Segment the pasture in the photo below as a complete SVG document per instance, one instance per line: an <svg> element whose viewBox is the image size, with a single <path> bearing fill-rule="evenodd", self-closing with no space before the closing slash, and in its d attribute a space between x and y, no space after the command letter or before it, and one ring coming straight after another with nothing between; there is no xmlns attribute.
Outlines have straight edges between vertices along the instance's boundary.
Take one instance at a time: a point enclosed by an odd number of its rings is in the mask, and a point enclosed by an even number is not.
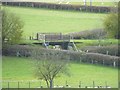
<svg viewBox="0 0 120 90"><path fill-rule="evenodd" d="M80 80L82 83L82 87L88 86L92 86L92 82L95 81L95 85L98 86L100 85L105 86L105 82L107 82L108 86L110 86L114 88L117 88L118 86L118 69L116 68L102 66L96 65L85 64L83 63L71 62L70 64L69 73L70 71L70 76L68 76L62 75L62 76L55 79L54 84L57 85L65 85L67 79L67 82L70 86L74 88L78 87ZM21 81L21 87L25 87L27 88L29 86L27 81L32 81L33 79L32 85L31 87L35 88L40 86L40 82L34 82L34 80L36 80L38 79L34 77L34 75L32 67L32 62L34 62L29 59L31 58L27 58L9 57L3 56L3 58L2 65L3 63L2 70L3 68L2 73L3 82L4 80L11 81ZM17 83L13 82L15 83L10 83L10 87L13 88L17 87ZM4 82L3 85L3 88L7 87L7 83ZM46 87L44 81L42 81L43 88L44 87Z"/></svg>
<svg viewBox="0 0 120 90"><path fill-rule="evenodd" d="M103 18L107 15L106 14L94 13L88 13L72 11L53 10L43 9L28 8L20 7L3 7L6 8L10 11L18 15L23 20L24 24L25 24L23 29L24 33L23 37L26 38L27 38L31 35L33 35L37 33L38 32L60 32L64 33L77 32L84 30L88 30L96 28L102 28L103 26L102 22Z"/></svg>
<svg viewBox="0 0 120 90"><path fill-rule="evenodd" d="M38 41L32 41L28 40L29 36L32 36L39 32L60 32L65 34L75 32L79 32L83 30L90 30L98 28L103 28L103 18L108 14L94 13L80 12L74 11L56 10L42 9L38 8L22 7L3 6L2 8L5 8L12 12L16 14L21 18L24 23L23 34L23 39L24 43L28 44L32 44L34 42L40 42ZM62 75L62 76L55 79L54 84L55 85L60 85L64 86L67 82L73 88L74 88L78 87L80 80L82 83L82 87L88 86L92 86L92 82L94 81L96 86L105 86L107 82L107 85L113 88L117 88L118 86L118 69L116 68L104 66L90 64L71 61L70 64L69 73L70 71L70 76ZM20 81L21 83L20 87L23 88L28 88L28 81L33 81L31 85L33 85L30 87L35 88L40 87L40 83L43 87L47 87L46 86L44 81L40 82L33 82L37 80L37 79L34 75L33 69L33 65L32 64L34 61L29 58L17 57L13 57L3 56L2 67L2 77L3 81ZM96 46L100 44L104 46L110 45L112 41L112 44L118 44L118 40L114 39L104 39L106 40L102 40L99 42L99 40L75 40L75 42L81 42L75 45L79 48L86 46ZM17 83L13 82L15 83L10 83L10 88L17 88ZM7 88L8 84L7 82L2 82L3 88ZM75 3L73 2L72 4L76 4L76 1Z"/></svg>
<svg viewBox="0 0 120 90"><path fill-rule="evenodd" d="M74 42L81 42L76 44L78 48L84 47L87 46L100 46L98 45L105 46L114 45L118 45L119 43L117 39L101 39L100 41L98 40L86 40L83 39L79 40L74 40Z"/></svg>

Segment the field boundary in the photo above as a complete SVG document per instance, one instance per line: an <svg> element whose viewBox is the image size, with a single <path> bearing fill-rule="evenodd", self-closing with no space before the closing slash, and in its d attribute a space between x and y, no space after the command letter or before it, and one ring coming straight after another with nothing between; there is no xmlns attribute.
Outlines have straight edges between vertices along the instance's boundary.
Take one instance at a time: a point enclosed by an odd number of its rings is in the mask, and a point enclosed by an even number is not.
<svg viewBox="0 0 120 90"><path fill-rule="evenodd" d="M43 49L36 47L32 47L25 45L26 46L22 45L10 45L8 46L4 48L3 47L3 51L2 54L6 56L10 56L25 57L30 57L34 54L33 53L37 52L37 56L38 54L41 58L42 59L46 58L47 59L52 58L56 58L56 56L58 56L57 58L59 58L61 60L68 60L80 62L94 64L103 65L108 66L117 67L119 66L119 62L120 58L116 56L107 55L98 53L91 53L83 52L79 52L64 50L57 50L47 49Z"/></svg>
<svg viewBox="0 0 120 90"><path fill-rule="evenodd" d="M39 80L19 80L13 81L15 80L11 81L13 80L3 80L2 83L4 83L6 87L3 88L9 88L7 89L14 88L19 88L17 89L22 88L23 88L22 84L23 86L25 83L26 87L27 88L46 88L44 84L43 86L43 82L45 81ZM109 86L107 81L103 82L104 84L101 85L97 83L97 85L95 81L91 81L91 84L89 85L85 85L82 81L76 82L72 82L72 83L68 81L65 81L65 83L63 83L60 85L56 84L58 83L56 81L55 84L53 88L72 88L71 84L72 85L74 83L77 85L75 86L79 86L75 88L113 88ZM33 84L37 84L36 87L35 86L33 87L32 83ZM11 84L15 84L15 87L11 86Z"/></svg>
<svg viewBox="0 0 120 90"><path fill-rule="evenodd" d="M117 8L113 7L99 6L94 6L80 5L75 5L61 4L50 3L40 2L21 2L23 1L19 2L15 2L3 1L2 2L3 5L16 6L30 7L37 8L45 8L49 9L62 10L69 10L78 11L87 12L102 13L117 12Z"/></svg>

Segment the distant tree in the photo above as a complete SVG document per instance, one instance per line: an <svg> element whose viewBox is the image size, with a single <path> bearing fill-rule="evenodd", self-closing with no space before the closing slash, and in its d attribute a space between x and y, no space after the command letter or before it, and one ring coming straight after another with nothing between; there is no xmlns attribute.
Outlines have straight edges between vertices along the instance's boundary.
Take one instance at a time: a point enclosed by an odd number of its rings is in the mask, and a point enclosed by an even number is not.
<svg viewBox="0 0 120 90"><path fill-rule="evenodd" d="M55 56L49 55L51 56L45 56L44 58L40 58L42 57L37 53L34 52L32 56L33 58L34 59L35 59L34 67L35 75L38 79L42 79L45 80L46 84L48 88L53 88L53 82L55 78L60 76L61 74L65 74L69 75L68 70L68 60L61 60L60 61L59 56ZM61 53L60 57L62 55ZM63 58L65 56L64 54Z"/></svg>
<svg viewBox="0 0 120 90"><path fill-rule="evenodd" d="M21 39L23 31L22 32L23 24L23 23L19 17L13 13L9 12L9 11L4 9L3 11L2 9L2 43L6 43L13 44L18 43Z"/></svg>
<svg viewBox="0 0 120 90"><path fill-rule="evenodd" d="M106 30L109 36L110 37L115 38L119 38L119 35L118 34L120 31L118 28L118 21L119 23L118 17L118 13L114 13L107 15L104 20L104 26L105 32Z"/></svg>

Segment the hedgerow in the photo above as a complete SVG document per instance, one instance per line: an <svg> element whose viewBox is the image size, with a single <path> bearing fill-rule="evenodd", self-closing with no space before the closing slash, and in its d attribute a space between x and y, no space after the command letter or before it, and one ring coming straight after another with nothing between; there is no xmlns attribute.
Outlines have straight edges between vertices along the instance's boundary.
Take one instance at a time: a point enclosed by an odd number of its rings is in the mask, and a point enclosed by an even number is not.
<svg viewBox="0 0 120 90"><path fill-rule="evenodd" d="M69 60L73 61L82 62L96 64L105 65L114 66L118 66L118 62L120 58L116 56L112 56L103 54L95 53L85 53L81 52L83 53L73 51L59 50L47 49L43 49L36 47L29 46L25 45L24 46L22 45L9 45L3 48L3 55L7 56L11 56L26 57L30 57L36 53L41 57L38 58L43 59L45 58L46 59L54 58L62 60Z"/></svg>

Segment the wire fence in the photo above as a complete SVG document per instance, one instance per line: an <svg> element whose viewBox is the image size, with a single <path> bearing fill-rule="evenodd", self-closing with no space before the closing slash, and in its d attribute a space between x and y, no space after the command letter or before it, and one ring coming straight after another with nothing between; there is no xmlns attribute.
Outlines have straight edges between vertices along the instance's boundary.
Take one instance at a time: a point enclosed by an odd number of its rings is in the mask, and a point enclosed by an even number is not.
<svg viewBox="0 0 120 90"><path fill-rule="evenodd" d="M96 83L95 81L91 81L91 84L90 85L86 84L81 81L77 82L72 82L67 81L63 82L59 83L61 82L56 83L58 82L54 82L54 84L53 88L113 88L107 84L109 83L105 81L104 83L100 84ZM24 81L20 80L22 81L2 81L2 87L5 88L47 88L45 81L36 80L32 81L34 80L30 81Z"/></svg>

